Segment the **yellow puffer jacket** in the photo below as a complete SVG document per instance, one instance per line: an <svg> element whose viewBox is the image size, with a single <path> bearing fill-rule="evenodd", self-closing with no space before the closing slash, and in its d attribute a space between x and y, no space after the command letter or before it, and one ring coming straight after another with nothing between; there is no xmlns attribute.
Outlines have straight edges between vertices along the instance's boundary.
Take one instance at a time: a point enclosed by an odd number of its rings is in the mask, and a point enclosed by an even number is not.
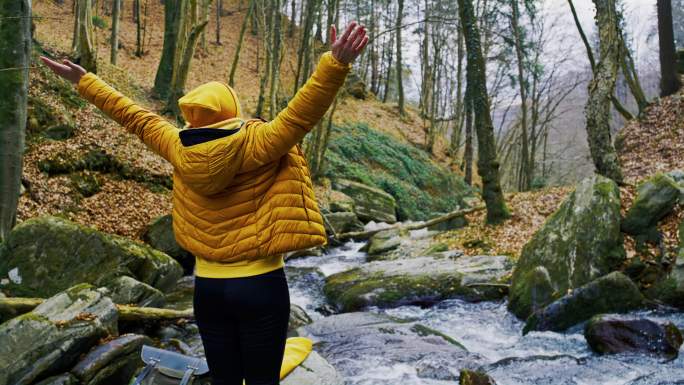
<svg viewBox="0 0 684 385"><path fill-rule="evenodd" d="M180 137L186 133L193 134L203 128L179 129L161 117L138 105L114 89L91 72L84 75L77 86L80 94L132 133L136 134L146 145L173 165L173 226L176 239L181 246L196 256L196 275L215 278L244 276L264 273L283 266L283 253L326 244L326 237L323 222L314 194L305 158L298 144L325 114L351 67L336 60L329 51L323 54L314 73L285 108L272 121L231 119L211 125L226 131L225 136L193 144L192 135L186 142ZM201 108L210 108L213 99L209 98Z"/></svg>

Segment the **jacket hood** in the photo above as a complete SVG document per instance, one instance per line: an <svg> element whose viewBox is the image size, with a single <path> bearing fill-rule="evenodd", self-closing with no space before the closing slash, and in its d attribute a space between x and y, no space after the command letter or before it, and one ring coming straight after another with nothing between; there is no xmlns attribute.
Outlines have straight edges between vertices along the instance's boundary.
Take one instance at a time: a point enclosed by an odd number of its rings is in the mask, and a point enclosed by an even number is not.
<svg viewBox="0 0 684 385"><path fill-rule="evenodd" d="M179 133L182 145L180 166L176 168L179 176L188 187L195 192L204 196L217 194L226 188L231 182L241 166L244 149L245 132L242 128L245 122L239 118L232 118L206 127L182 129Z"/></svg>
<svg viewBox="0 0 684 385"><path fill-rule="evenodd" d="M240 117L242 112L240 104L236 94L232 88L223 82L213 81L201 85L190 91L178 100L178 104L184 119L187 123L187 127L205 127L233 118Z"/></svg>

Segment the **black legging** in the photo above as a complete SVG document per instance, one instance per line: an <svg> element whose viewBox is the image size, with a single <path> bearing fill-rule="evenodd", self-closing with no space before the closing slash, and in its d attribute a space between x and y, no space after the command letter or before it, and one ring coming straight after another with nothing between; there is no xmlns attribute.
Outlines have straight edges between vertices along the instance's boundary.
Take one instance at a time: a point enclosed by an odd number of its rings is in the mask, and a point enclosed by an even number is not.
<svg viewBox="0 0 684 385"><path fill-rule="evenodd" d="M245 378L246 385L278 385L280 371L284 353L290 309L290 299L286 277L283 267L273 271L254 276L235 278L209 278L196 276L193 302L196 321L203 343L213 385L242 385Z"/></svg>

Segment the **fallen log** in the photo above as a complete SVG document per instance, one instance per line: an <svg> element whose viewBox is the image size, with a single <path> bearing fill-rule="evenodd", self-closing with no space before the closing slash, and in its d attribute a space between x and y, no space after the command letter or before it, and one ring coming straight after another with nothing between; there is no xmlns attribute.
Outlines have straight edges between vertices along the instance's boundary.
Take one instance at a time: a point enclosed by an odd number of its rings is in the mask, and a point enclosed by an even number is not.
<svg viewBox="0 0 684 385"><path fill-rule="evenodd" d="M149 307L141 307L130 305L124 305L116 304L120 321L154 321L171 320L187 318L194 318L193 308L181 310ZM0 299L0 321L9 319L31 311L46 299L40 298L18 297L5 297Z"/></svg>
<svg viewBox="0 0 684 385"><path fill-rule="evenodd" d="M398 224L382 228L364 231L350 232L335 235L333 238L339 241L344 241L352 239L358 239L363 240L367 239L381 231L388 230L397 229L416 230L435 225L452 219L460 216L485 209L484 205L458 210L436 217L427 221L408 225Z"/></svg>

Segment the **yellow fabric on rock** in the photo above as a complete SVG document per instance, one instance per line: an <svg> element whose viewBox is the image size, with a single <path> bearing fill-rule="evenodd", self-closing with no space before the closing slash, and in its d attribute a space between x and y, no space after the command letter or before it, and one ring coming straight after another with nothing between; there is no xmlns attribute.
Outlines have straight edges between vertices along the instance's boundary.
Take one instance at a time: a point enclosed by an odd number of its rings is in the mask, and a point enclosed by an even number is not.
<svg viewBox="0 0 684 385"><path fill-rule="evenodd" d="M188 146L181 144L180 130L163 118L136 104L92 73L84 75L77 86L80 94L143 141L146 145L173 165L173 230L179 245L197 257L196 275L207 277L234 277L265 273L283 266L282 255L286 252L324 245L327 241L322 218L314 194L311 179L304 155L298 144L323 116L333 101L338 90L343 84L351 65L338 62L329 51L322 55L316 70L283 110L270 122L254 119L245 122L236 117L212 123L220 128L236 130L231 135ZM230 90L217 84L206 86L215 94L205 98L195 95L184 100L186 112L194 123L205 123L201 111L213 111L213 120L230 116L230 111L223 111L222 88L227 98Z"/></svg>
<svg viewBox="0 0 684 385"><path fill-rule="evenodd" d="M312 342L310 339L302 337L291 337L286 340L286 345L280 373L280 380L282 380L306 359L312 350ZM242 384L245 384L244 380Z"/></svg>

